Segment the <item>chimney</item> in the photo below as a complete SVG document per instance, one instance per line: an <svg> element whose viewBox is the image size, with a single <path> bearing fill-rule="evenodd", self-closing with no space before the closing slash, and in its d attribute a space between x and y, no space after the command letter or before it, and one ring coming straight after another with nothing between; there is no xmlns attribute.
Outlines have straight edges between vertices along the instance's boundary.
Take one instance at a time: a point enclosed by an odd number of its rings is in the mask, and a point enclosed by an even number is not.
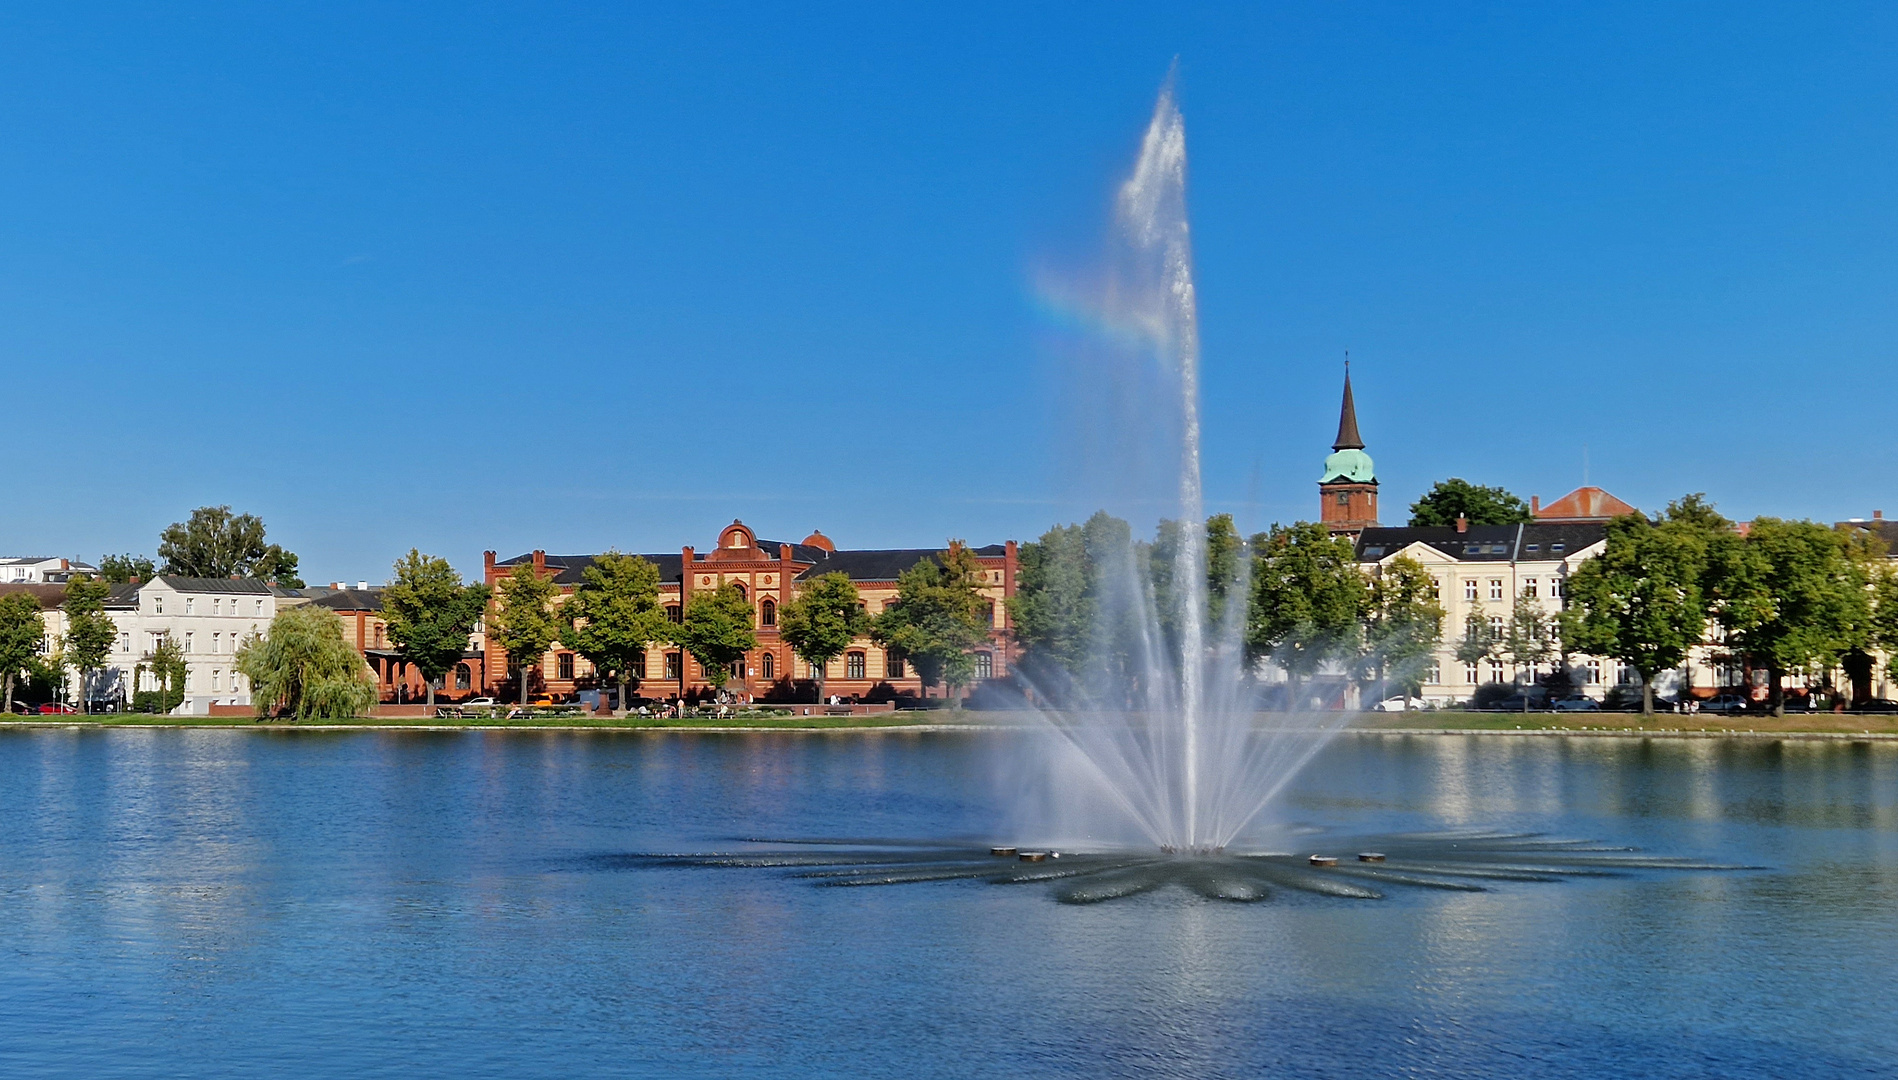
<svg viewBox="0 0 1898 1080"><path fill-rule="evenodd" d="M1881 510L1875 509L1872 516L1874 521L1883 521L1883 511Z"/></svg>
<svg viewBox="0 0 1898 1080"><path fill-rule="evenodd" d="M132 585L137 585L141 583L141 579L139 575L128 575L128 583Z"/></svg>
<svg viewBox="0 0 1898 1080"><path fill-rule="evenodd" d="M1540 508L1540 504L1539 495L1532 495L1531 500L1531 507L1532 516L1539 516Z"/></svg>
<svg viewBox="0 0 1898 1080"><path fill-rule="evenodd" d="M365 580L358 580L356 587L359 590L367 590L370 584Z"/></svg>
<svg viewBox="0 0 1898 1080"><path fill-rule="evenodd" d="M1456 529L1458 533L1466 533L1468 529L1468 520L1465 515L1459 514L1456 520Z"/></svg>
<svg viewBox="0 0 1898 1080"><path fill-rule="evenodd" d="M544 573L546 568L546 554L544 550L540 549L535 549L532 553L532 560L534 572L538 575Z"/></svg>

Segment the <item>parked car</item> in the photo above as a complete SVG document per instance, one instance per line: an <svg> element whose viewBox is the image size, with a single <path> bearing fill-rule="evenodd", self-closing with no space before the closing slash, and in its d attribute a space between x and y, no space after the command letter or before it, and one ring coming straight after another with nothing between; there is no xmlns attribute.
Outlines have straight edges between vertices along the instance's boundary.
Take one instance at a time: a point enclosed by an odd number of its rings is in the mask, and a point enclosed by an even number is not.
<svg viewBox="0 0 1898 1080"><path fill-rule="evenodd" d="M1851 711L1865 713L1898 713L1898 702L1886 699L1868 699L1851 707Z"/></svg>
<svg viewBox="0 0 1898 1080"><path fill-rule="evenodd" d="M1419 710L1425 705L1422 699L1414 697L1408 699L1401 697L1394 697L1379 702L1373 707L1374 711L1387 712L1399 712Z"/></svg>
<svg viewBox="0 0 1898 1080"><path fill-rule="evenodd" d="M1552 710L1558 712L1597 712L1601 710L1600 704L1593 699L1585 696L1574 696L1560 699L1552 703Z"/></svg>
<svg viewBox="0 0 1898 1080"><path fill-rule="evenodd" d="M57 703L46 703L39 706L38 712L43 715L55 715L76 714L77 710L69 705Z"/></svg>
<svg viewBox="0 0 1898 1080"><path fill-rule="evenodd" d="M497 702L493 697L477 697L459 703L461 707L468 708L490 708L496 706Z"/></svg>
<svg viewBox="0 0 1898 1080"><path fill-rule="evenodd" d="M1702 703L1700 707L1702 712L1707 712L1730 715L1746 712L1752 703L1745 695L1730 693L1718 694Z"/></svg>

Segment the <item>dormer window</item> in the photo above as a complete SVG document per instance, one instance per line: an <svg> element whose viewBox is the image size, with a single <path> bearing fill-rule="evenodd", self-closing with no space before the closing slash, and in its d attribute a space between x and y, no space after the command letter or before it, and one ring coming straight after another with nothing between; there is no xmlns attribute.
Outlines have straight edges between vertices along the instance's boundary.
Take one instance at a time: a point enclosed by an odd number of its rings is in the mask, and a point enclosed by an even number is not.
<svg viewBox="0 0 1898 1080"><path fill-rule="evenodd" d="M1555 542L1550 544L1550 550L1552 554L1561 554L1565 549L1565 544L1562 542Z"/></svg>
<svg viewBox="0 0 1898 1080"><path fill-rule="evenodd" d="M1526 551L1531 554L1535 554L1539 551L1540 545L1536 543L1531 543L1526 545Z"/></svg>

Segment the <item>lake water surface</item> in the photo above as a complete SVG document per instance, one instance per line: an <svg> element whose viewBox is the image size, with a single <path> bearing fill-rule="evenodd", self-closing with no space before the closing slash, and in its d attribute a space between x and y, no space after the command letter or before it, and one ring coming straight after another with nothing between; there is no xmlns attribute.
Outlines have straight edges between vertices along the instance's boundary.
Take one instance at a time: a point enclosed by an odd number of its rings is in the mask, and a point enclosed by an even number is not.
<svg viewBox="0 0 1898 1080"><path fill-rule="evenodd" d="M1351 831L1474 827L1537 830L1767 868L1501 885L1484 893L1396 892L1377 902L1298 896L1249 905L1203 901L1175 888L1089 908L1057 904L1040 887L961 883L827 890L773 871L640 866L618 855L730 848L738 837L989 838L1003 817L991 776L1021 746L1019 734L277 733L208 730L0 731L0 1074L9 1077L902 1076L1898 1077L1898 745L1842 743L1344 735L1300 778L1285 817Z"/></svg>

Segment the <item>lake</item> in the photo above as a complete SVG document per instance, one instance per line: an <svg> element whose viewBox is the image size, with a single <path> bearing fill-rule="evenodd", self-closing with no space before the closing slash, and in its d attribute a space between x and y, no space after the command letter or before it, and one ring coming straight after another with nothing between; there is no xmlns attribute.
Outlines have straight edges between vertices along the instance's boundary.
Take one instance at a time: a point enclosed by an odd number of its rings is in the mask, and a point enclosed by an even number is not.
<svg viewBox="0 0 1898 1080"><path fill-rule="evenodd" d="M1501 828L1589 838L1764 868L1497 885L1487 892L1394 891L1383 901L1293 895L1253 905L1205 901L1176 888L1089 907L1057 904L1042 887L953 882L882 888L820 888L779 871L648 866L623 855L729 849L745 838L865 837L992 838L1005 818L993 777L1022 744L1017 733L295 732L11 729L0 733L0 1069L6 1077L300 1076L1031 1077L1898 1077L1898 745L1879 743L1345 734L1300 777L1280 816L1339 830Z"/></svg>

